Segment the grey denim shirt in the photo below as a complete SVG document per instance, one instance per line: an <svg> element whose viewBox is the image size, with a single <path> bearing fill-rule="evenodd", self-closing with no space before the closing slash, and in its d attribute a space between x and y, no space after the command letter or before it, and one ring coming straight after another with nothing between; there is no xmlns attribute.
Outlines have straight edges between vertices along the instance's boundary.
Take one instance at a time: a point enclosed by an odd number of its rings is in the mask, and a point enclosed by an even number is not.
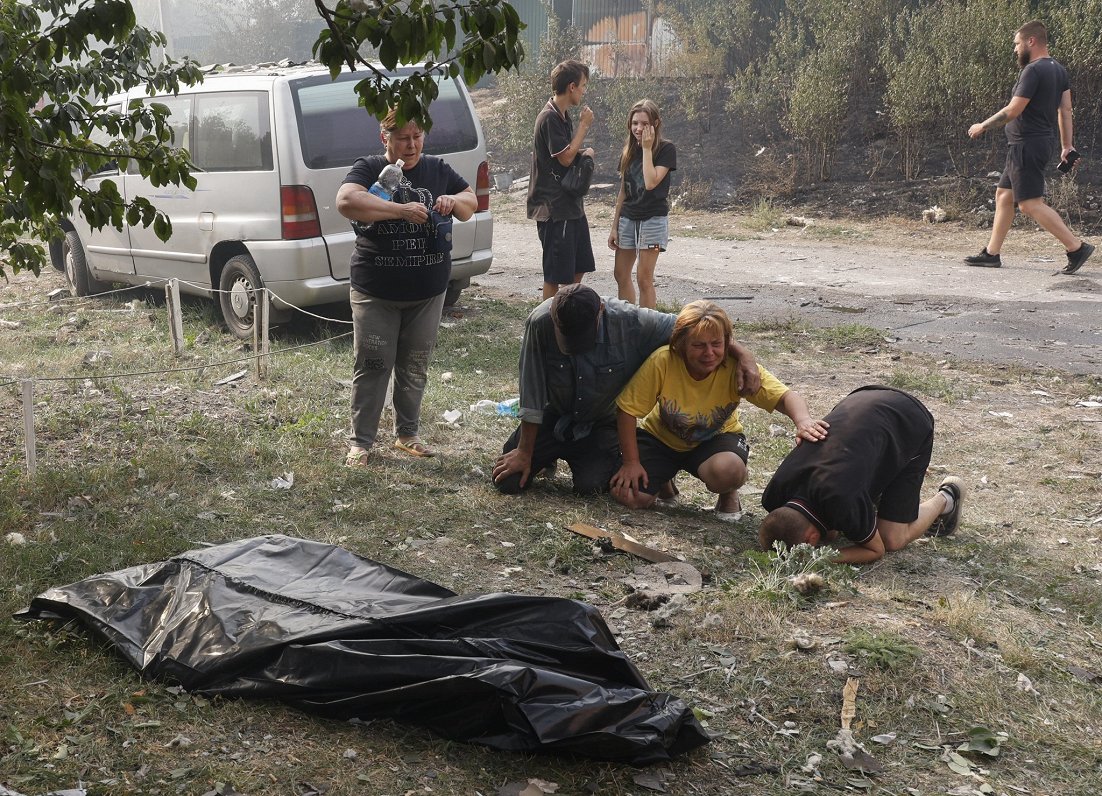
<svg viewBox="0 0 1102 796"><path fill-rule="evenodd" d="M617 299L605 298L595 347L584 354L569 356L562 353L556 343L549 299L533 310L526 323L520 356L520 419L526 423L543 424L545 411L557 416L555 435L561 440L578 440L588 435L594 424L615 421L616 411L615 401L622 389L650 354L659 347L668 343L677 316L642 308Z"/></svg>

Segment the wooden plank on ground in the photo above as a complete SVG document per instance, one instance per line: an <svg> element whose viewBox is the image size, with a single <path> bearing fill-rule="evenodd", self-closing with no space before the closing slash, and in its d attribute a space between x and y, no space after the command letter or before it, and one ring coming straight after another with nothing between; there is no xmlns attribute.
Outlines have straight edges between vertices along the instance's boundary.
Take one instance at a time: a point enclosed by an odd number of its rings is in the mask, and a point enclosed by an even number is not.
<svg viewBox="0 0 1102 796"><path fill-rule="evenodd" d="M629 540L618 534L584 523L576 523L572 525L565 526L567 530L594 540L607 540L615 549L632 554L654 563L659 563L677 561L677 557Z"/></svg>

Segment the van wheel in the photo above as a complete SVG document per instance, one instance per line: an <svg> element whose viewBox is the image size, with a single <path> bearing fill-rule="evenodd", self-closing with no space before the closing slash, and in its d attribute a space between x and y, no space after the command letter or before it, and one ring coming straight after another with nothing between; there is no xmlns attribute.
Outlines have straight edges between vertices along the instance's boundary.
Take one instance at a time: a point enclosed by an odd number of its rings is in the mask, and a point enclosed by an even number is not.
<svg viewBox="0 0 1102 796"><path fill-rule="evenodd" d="M89 296L106 290L106 284L94 278L89 271L85 253L78 234L74 231L68 231L62 244L62 255L63 269L71 290L75 296Z"/></svg>
<svg viewBox="0 0 1102 796"><path fill-rule="evenodd" d="M240 339L252 339L255 314L255 302L254 293L263 287L263 282L252 257L246 254L231 257L225 265L220 276L219 286L222 291L219 295L220 306L226 324L230 332Z"/></svg>

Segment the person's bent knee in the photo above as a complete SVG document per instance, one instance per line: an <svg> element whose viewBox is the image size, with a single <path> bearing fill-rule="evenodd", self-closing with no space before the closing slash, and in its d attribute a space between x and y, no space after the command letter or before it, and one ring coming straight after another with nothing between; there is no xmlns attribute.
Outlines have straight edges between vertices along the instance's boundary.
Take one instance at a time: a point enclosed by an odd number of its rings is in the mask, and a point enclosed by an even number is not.
<svg viewBox="0 0 1102 796"><path fill-rule="evenodd" d="M508 495L517 495L524 491L528 486L522 487L520 482L522 474L514 473L494 482L495 487L503 494Z"/></svg>
<svg viewBox="0 0 1102 796"><path fill-rule="evenodd" d="M573 493L579 496L592 496L608 492L610 489L609 484L610 476L604 479L588 477L575 477L573 483Z"/></svg>

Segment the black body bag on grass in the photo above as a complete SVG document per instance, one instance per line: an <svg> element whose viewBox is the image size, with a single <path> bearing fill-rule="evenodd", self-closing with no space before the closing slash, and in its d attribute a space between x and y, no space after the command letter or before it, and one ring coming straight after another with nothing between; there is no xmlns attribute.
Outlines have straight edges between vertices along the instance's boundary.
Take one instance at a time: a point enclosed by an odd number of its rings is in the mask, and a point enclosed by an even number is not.
<svg viewBox="0 0 1102 796"><path fill-rule="evenodd" d="M560 184L561 189L570 196L577 198L583 197L588 193L595 168L594 158L586 154L579 154L561 179Z"/></svg>
<svg viewBox="0 0 1102 796"><path fill-rule="evenodd" d="M424 727L447 738L513 751L568 753L641 765L663 762L710 740L685 701L653 691L617 644L595 607L568 599L503 594L457 595L445 588L331 545L279 535L269 535L187 552L166 561L95 576L39 595L17 619L77 619L107 640L144 676L173 681L198 694L279 699L304 710L340 719L388 718Z"/></svg>

